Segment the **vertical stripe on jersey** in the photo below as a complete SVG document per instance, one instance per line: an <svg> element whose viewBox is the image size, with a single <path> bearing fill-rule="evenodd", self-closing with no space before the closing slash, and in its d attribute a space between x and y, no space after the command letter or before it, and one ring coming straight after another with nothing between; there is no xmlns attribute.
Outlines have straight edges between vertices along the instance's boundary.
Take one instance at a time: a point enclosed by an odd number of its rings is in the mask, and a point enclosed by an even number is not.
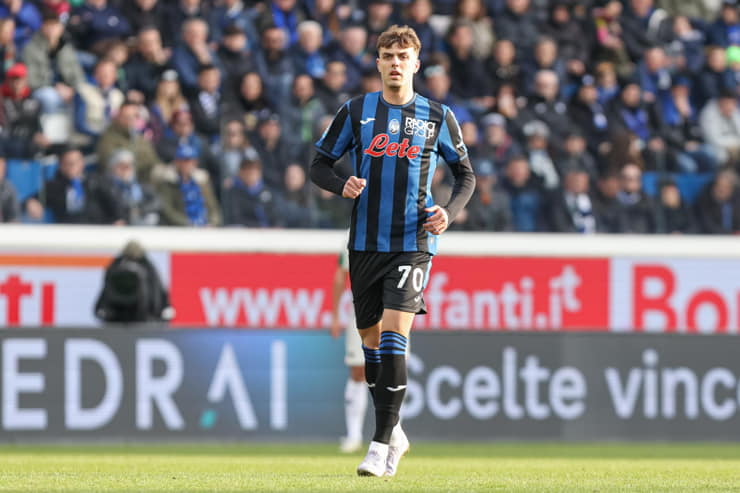
<svg viewBox="0 0 740 493"><path fill-rule="evenodd" d="M332 123L317 144L320 149L334 158L337 159L346 151L350 144L352 135L351 128L351 122L349 116L348 105L344 104L338 111Z"/></svg>
<svg viewBox="0 0 740 493"><path fill-rule="evenodd" d="M352 175L360 177L360 167L362 159L362 138L361 133L362 127L360 123L362 117L364 97L362 98L353 98L349 104L349 115L351 120L353 133L354 145L350 149L350 157L352 165ZM350 224L356 225L360 198L353 200L353 205ZM355 228L350 226L350 233L348 241L348 249L354 249L355 235Z"/></svg>
<svg viewBox="0 0 740 493"><path fill-rule="evenodd" d="M367 225L368 211L368 191L367 187L356 200L353 215L353 228L351 228L355 238L350 238L351 249L362 251L366 250ZM357 150L358 154L357 159L359 171L356 176L367 179L369 178L370 162L369 156L364 154L365 147L372 141L374 134L374 124L367 123L360 126L360 139L357 146ZM363 98L361 119L367 118L367 115L374 115L378 106L379 98L379 93L368 93Z"/></svg>
<svg viewBox="0 0 740 493"><path fill-rule="evenodd" d="M417 206L420 210L420 214L417 224L417 233L416 238L418 251L426 251L432 253L436 252L436 242L431 245L428 241L430 234L424 230L423 225L428 215L421 210L434 204L431 194L431 183L436 166L438 150L434 147L436 142L436 138L442 124L444 116L444 110L441 104L435 101L429 100L429 116L428 120L436 123L437 130L435 134L426 139L425 148L428 146L432 148L422 161L417 194Z"/></svg>
<svg viewBox="0 0 740 493"><path fill-rule="evenodd" d="M405 209L407 215L400 225L404 229L398 237L402 242L397 250L410 251L415 251L417 247L417 233L419 212L418 205L418 192L421 169L424 162L424 156L427 152L425 148L426 137L413 134L411 138L410 146L419 146L422 152L412 161L406 160L406 176L404 180L398 179L398 189L405 189L404 202L397 207ZM417 97L415 107L409 107L408 115L404 111L404 118L408 116L421 120L429 120L429 107L426 98Z"/></svg>
<svg viewBox="0 0 740 493"><path fill-rule="evenodd" d="M362 174L368 179L366 189L363 193L367 194L366 231L365 246L361 249L369 251L378 251L378 245L380 208L383 197L383 169L386 156L384 154L378 157L364 156L363 165L367 162L369 167L369 175ZM388 133L388 106L376 98L377 102L375 110L372 114L375 118L373 132L372 136L374 137L382 133ZM363 138L363 145L369 145L372 138L366 143ZM364 113L365 117L367 118L368 113Z"/></svg>
<svg viewBox="0 0 740 493"><path fill-rule="evenodd" d="M397 157L384 154L381 176L380 189L380 199L377 232L377 251L384 252L391 252L393 225L398 219L397 215L403 216L403 209L395 206L397 197L403 193L398 187L396 180L398 176L398 171L402 172L404 167L401 162L406 160ZM400 143L404 136L402 114L401 109L394 107L388 107L387 126L386 131L389 136L389 143ZM391 123L393 119L397 121L398 131L394 134L390 133Z"/></svg>

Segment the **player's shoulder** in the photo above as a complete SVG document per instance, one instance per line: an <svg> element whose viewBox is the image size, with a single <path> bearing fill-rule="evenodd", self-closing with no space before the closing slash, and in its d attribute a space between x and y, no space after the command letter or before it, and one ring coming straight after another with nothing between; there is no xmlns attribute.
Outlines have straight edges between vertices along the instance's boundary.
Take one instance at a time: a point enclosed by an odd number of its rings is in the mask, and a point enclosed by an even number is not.
<svg viewBox="0 0 740 493"><path fill-rule="evenodd" d="M424 108L429 114L431 120L439 121L443 120L450 110L448 106L440 102L417 93L415 101L417 108Z"/></svg>

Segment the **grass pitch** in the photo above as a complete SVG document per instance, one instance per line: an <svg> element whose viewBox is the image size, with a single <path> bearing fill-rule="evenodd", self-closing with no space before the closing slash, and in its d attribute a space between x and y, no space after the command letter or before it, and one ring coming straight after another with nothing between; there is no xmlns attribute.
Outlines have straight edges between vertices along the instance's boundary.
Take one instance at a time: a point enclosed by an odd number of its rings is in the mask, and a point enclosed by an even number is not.
<svg viewBox="0 0 740 493"><path fill-rule="evenodd" d="M249 491L306 492L476 492L480 491L547 492L740 492L740 445L710 444L592 444L529 443L523 444L417 443L400 465L398 475L391 479L357 477L354 472L363 454L338 455L335 445L280 445L274 444L208 445L32 446L0 446L0 492L245 492Z"/></svg>

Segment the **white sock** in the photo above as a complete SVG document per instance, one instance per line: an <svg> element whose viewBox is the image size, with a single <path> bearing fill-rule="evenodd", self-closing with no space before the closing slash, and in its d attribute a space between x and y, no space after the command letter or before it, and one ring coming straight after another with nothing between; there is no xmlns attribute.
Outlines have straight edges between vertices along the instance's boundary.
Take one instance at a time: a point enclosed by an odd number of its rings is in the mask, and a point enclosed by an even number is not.
<svg viewBox="0 0 740 493"><path fill-rule="evenodd" d="M349 378L345 388L345 412L347 431L347 438L351 440L362 440L362 434L363 424L366 412L368 397L367 387L365 382L357 382Z"/></svg>

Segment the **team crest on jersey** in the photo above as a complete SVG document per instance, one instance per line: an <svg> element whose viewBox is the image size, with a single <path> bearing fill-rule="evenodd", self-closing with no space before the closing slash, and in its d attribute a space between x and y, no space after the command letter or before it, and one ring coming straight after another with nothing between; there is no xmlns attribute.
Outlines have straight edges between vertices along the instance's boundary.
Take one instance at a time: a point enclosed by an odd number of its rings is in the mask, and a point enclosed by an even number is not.
<svg viewBox="0 0 740 493"><path fill-rule="evenodd" d="M389 133L393 134L397 134L400 130L400 124L398 120L394 118L394 119L390 120L389 124L388 125L388 129Z"/></svg>
<svg viewBox="0 0 740 493"><path fill-rule="evenodd" d="M436 123L421 119L406 117L404 124L404 132L408 135L414 135L428 139L434 136L436 127Z"/></svg>

